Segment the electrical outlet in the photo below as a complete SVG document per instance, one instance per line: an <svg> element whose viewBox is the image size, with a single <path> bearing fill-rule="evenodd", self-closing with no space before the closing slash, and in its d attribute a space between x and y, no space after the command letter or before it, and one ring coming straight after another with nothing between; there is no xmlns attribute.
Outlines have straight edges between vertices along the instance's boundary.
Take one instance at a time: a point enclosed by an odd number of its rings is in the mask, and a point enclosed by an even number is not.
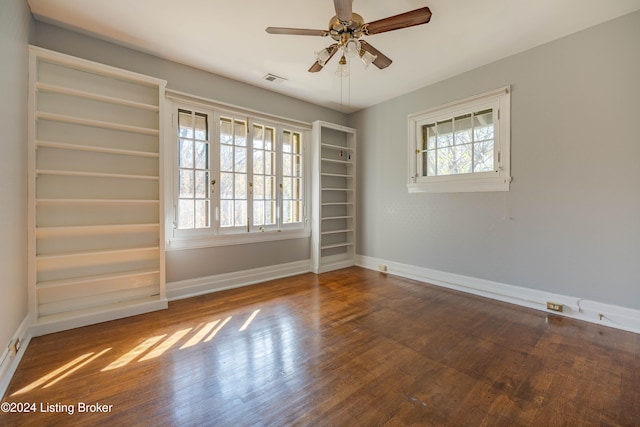
<svg viewBox="0 0 640 427"><path fill-rule="evenodd" d="M19 350L20 348L20 343L21 345L19 338L15 338L17 339L12 340L9 345L8 347L10 352L12 356L15 356Z"/></svg>
<svg viewBox="0 0 640 427"><path fill-rule="evenodd" d="M547 302L546 305L547 309L548 309L559 312L563 312L563 304L555 303L551 302Z"/></svg>

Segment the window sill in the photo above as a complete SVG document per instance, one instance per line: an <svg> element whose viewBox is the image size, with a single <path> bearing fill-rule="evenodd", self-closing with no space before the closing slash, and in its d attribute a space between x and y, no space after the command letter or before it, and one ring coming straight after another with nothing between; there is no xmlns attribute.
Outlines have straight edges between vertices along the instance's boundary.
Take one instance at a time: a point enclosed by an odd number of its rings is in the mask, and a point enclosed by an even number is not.
<svg viewBox="0 0 640 427"><path fill-rule="evenodd" d="M310 229L297 229L291 230L271 231L221 235L198 237L190 237L174 238L167 240L165 247L166 251L193 249L247 244L274 241L305 238L310 238Z"/></svg>
<svg viewBox="0 0 640 427"><path fill-rule="evenodd" d="M511 177L492 177L490 178L460 179L442 180L430 182L407 183L408 193L446 193L469 192L486 192L509 191L510 187Z"/></svg>

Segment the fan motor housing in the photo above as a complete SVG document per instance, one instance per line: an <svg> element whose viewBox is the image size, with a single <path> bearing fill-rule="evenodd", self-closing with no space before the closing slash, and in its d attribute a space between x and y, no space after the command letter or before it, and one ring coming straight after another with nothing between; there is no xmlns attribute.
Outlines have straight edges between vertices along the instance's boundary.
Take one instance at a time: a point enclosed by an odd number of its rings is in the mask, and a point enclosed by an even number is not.
<svg viewBox="0 0 640 427"><path fill-rule="evenodd" d="M337 17L338 16L333 16L329 22L329 33L330 37L336 41L343 39L342 34L348 34L355 38L360 38L363 34L362 28L365 23L364 19L358 14L352 12L352 18L350 22L346 25L341 22Z"/></svg>

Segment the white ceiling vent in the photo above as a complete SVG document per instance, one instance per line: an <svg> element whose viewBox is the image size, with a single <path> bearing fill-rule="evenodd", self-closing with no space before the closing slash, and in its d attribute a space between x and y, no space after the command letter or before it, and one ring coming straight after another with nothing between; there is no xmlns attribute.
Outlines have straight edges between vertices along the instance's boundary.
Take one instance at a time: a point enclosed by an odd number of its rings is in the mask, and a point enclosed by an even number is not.
<svg viewBox="0 0 640 427"><path fill-rule="evenodd" d="M264 80L275 83L281 83L287 80L287 79L271 74L268 74L263 77Z"/></svg>

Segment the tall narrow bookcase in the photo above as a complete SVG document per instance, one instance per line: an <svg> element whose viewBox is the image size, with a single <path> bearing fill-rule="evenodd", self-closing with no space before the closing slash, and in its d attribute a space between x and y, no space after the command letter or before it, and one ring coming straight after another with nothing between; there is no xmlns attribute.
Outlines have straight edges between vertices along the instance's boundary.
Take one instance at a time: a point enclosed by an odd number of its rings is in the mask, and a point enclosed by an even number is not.
<svg viewBox="0 0 640 427"><path fill-rule="evenodd" d="M35 47L30 47L29 134L29 295L32 326L36 335L150 311L166 307L162 214L160 120L165 81L110 67Z"/></svg>
<svg viewBox="0 0 640 427"><path fill-rule="evenodd" d="M355 265L356 209L356 129L320 121L315 121L313 125L313 163L312 198L313 202L311 251L313 272L320 273Z"/></svg>

